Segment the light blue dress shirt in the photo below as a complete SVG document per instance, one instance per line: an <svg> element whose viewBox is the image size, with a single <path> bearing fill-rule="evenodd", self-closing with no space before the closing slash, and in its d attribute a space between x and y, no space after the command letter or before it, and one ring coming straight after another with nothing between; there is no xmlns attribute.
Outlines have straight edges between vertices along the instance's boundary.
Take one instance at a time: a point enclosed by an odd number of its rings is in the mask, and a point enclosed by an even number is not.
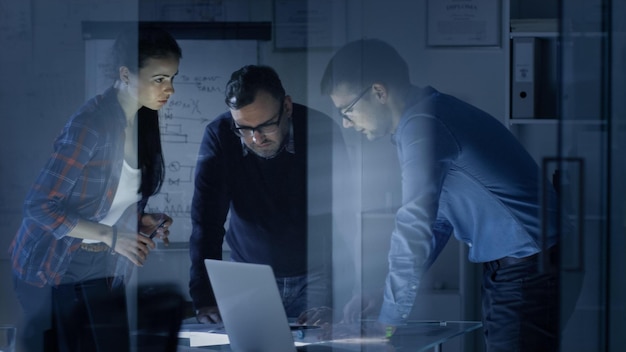
<svg viewBox="0 0 626 352"><path fill-rule="evenodd" d="M468 259L473 262L487 262L508 256L517 257L529 256L555 244L557 240L556 223L556 196L551 186L549 192L548 222L545 245L541 228L541 174L538 165L512 134L501 122L485 112L452 96L441 93L430 87L411 87L407 107L392 138L397 149L402 175L402 205L396 215L389 253L389 273L386 280L383 303L379 321L396 326L405 322L413 306L423 272L436 257L451 234L469 247Z"/></svg>

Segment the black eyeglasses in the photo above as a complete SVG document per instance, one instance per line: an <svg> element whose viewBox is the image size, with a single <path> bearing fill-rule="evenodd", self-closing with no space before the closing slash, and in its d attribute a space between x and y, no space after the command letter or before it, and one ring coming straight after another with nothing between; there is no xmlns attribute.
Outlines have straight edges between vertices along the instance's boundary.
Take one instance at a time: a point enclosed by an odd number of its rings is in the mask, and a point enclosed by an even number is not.
<svg viewBox="0 0 626 352"><path fill-rule="evenodd" d="M251 138L254 136L254 132L256 131L261 134L266 135L276 133L279 129L280 124L284 109L283 107L284 105L282 100L281 102L277 120L273 122L266 122L259 125L255 127L239 126L233 121L232 129L234 133L240 137L245 138Z"/></svg>
<svg viewBox="0 0 626 352"><path fill-rule="evenodd" d="M339 109L339 112L342 117L343 118L352 123L353 122L347 115L347 113L353 112L352 111L354 107L365 94L369 91L371 87L368 86L368 87L361 92L350 104L345 107L346 108Z"/></svg>

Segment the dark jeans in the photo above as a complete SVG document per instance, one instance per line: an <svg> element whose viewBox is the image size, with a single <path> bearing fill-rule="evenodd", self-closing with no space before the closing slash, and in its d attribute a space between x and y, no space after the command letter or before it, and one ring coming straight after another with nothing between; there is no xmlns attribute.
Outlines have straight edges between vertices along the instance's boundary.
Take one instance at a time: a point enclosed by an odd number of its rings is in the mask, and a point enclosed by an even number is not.
<svg viewBox="0 0 626 352"><path fill-rule="evenodd" d="M110 350L121 351L128 350L128 328L124 285L112 285L112 280L108 277L112 272L111 257L108 252L95 253L78 250L60 285L54 287L46 286L39 288L14 278L14 284L16 295L23 309L24 317L19 339L23 351L93 351Z"/></svg>
<svg viewBox="0 0 626 352"><path fill-rule="evenodd" d="M313 272L308 275L290 277L276 278L279 291L286 313L289 318L293 318L297 317L303 312L308 309L324 306L330 306L330 283L328 277L321 272Z"/></svg>
<svg viewBox="0 0 626 352"><path fill-rule="evenodd" d="M54 323L59 351L130 351L130 342L125 291L124 286L113 286L114 278L98 278L75 283L63 284L53 288L53 310L55 318Z"/></svg>
<svg viewBox="0 0 626 352"><path fill-rule="evenodd" d="M22 309L23 315L22 323L17 331L18 335L18 349L25 352L39 352L44 351L44 333L52 328L52 298L51 287L48 286L41 288L33 286L13 277L14 288L16 295Z"/></svg>
<svg viewBox="0 0 626 352"><path fill-rule="evenodd" d="M482 293L483 325L487 352L502 351L512 352L517 351L558 351L559 326L558 277L554 257L549 266L540 272L537 258L503 266L496 262L484 263Z"/></svg>

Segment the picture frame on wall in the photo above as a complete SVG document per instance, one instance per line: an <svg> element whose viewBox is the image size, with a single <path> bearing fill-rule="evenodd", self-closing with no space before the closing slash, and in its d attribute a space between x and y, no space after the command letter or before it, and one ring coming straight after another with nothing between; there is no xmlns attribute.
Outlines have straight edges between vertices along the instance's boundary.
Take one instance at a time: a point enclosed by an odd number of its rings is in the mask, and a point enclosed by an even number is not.
<svg viewBox="0 0 626 352"><path fill-rule="evenodd" d="M311 2L304 0L274 0L273 5L274 46L277 51L284 51L318 49L330 49L344 42L346 38L345 20L346 12L346 0L322 1Z"/></svg>
<svg viewBox="0 0 626 352"><path fill-rule="evenodd" d="M462 1L448 0L427 0L427 45L434 47L458 47L501 46L501 0L466 0Z"/></svg>

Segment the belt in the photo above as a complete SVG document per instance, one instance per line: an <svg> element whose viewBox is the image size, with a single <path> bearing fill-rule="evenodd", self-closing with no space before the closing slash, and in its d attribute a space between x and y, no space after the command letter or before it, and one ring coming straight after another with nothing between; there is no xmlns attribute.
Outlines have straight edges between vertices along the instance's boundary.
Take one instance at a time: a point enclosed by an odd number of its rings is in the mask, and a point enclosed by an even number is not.
<svg viewBox="0 0 626 352"><path fill-rule="evenodd" d="M534 261L538 259L539 253L535 253L535 254L525 257L520 258L512 257L504 257L497 260L492 261L492 263L497 264L499 268L500 268L520 263L530 261Z"/></svg>
<svg viewBox="0 0 626 352"><path fill-rule="evenodd" d="M98 252L109 251L110 247L104 243L103 242L93 243L86 243L82 242L80 248L83 250L90 252Z"/></svg>
<svg viewBox="0 0 626 352"><path fill-rule="evenodd" d="M540 252L528 256L520 258L512 257L505 257L485 263L491 266L495 266L495 268L501 268L520 263L524 262L533 261L538 261ZM554 245L546 251L547 259L550 265L555 265L558 251L558 245Z"/></svg>

